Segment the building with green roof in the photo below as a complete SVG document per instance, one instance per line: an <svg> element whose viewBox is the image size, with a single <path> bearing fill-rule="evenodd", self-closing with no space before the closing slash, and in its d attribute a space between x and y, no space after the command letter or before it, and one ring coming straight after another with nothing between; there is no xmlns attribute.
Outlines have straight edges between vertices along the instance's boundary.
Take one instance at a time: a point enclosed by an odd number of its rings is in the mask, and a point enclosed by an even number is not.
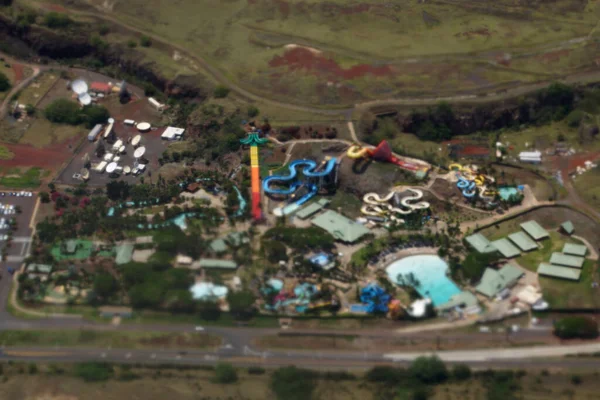
<svg viewBox="0 0 600 400"><path fill-rule="evenodd" d="M581 257L585 257L587 253L588 248L584 245L575 244L571 243L566 243L562 249L562 253L569 255L577 256Z"/></svg>
<svg viewBox="0 0 600 400"><path fill-rule="evenodd" d="M125 264L131 262L133 256L134 248L134 244L129 243L125 243L115 247L115 261L117 265Z"/></svg>
<svg viewBox="0 0 600 400"><path fill-rule="evenodd" d="M485 236L479 233L477 233L472 235L465 237L465 241L473 248L480 253L491 253L497 251L497 250L490 242Z"/></svg>
<svg viewBox="0 0 600 400"><path fill-rule="evenodd" d="M338 213L331 210L328 210L311 220L312 224L321 228L328 232L337 240L347 243L355 243L365 236L371 233L369 229L362 225Z"/></svg>
<svg viewBox="0 0 600 400"><path fill-rule="evenodd" d="M520 250L515 246L506 238L504 238L491 242L491 245L495 247L501 253L504 258L512 258L516 257L520 255Z"/></svg>
<svg viewBox="0 0 600 400"><path fill-rule="evenodd" d="M230 260L210 259L204 258L199 261L198 266L202 268L211 269L220 269L233 270L237 269L237 265L234 261Z"/></svg>
<svg viewBox="0 0 600 400"><path fill-rule="evenodd" d="M449 311L457 307L468 308L478 306L478 301L475 295L467 291L463 291L451 297L449 301L436 307L439 312Z"/></svg>
<svg viewBox="0 0 600 400"><path fill-rule="evenodd" d="M74 239L70 239L65 242L62 250L64 254L68 254L71 255L76 253L78 246L78 241Z"/></svg>
<svg viewBox="0 0 600 400"><path fill-rule="evenodd" d="M327 199L321 199L318 201L312 203L298 211L294 214L299 218L303 220L307 219L315 214L327 206L331 202Z"/></svg>
<svg viewBox="0 0 600 400"><path fill-rule="evenodd" d="M229 244L236 246L240 246L249 242L249 239L247 235L241 232L231 232L223 238L219 238L212 241L209 245L210 249L215 253L223 253L227 251Z"/></svg>
<svg viewBox="0 0 600 400"><path fill-rule="evenodd" d="M565 266L573 268L582 268L585 258L568 255L561 253L555 252L551 254L550 263L556 265Z"/></svg>
<svg viewBox="0 0 600 400"><path fill-rule="evenodd" d="M509 235L508 238L522 250L528 252L528 251L537 250L538 246L535 241L532 240L528 235L521 231Z"/></svg>
<svg viewBox="0 0 600 400"><path fill-rule="evenodd" d="M549 237L549 233L540 225L536 221L533 220L520 224L521 228L530 236L535 240L538 241Z"/></svg>
<svg viewBox="0 0 600 400"><path fill-rule="evenodd" d="M550 277L578 281L581 275L582 270L567 267L563 267L546 263L541 263L537 269L538 275L542 275Z"/></svg>
<svg viewBox="0 0 600 400"><path fill-rule="evenodd" d="M572 235L574 232L574 228L575 230L573 223L570 221L566 221L562 223L560 227L561 227L562 231L568 235Z"/></svg>
<svg viewBox="0 0 600 400"><path fill-rule="evenodd" d="M491 268L486 269L479 283L475 288L478 293L480 293L489 298L495 297L502 291L515 285L520 278L524 275L524 272L519 268L511 264L505 264L502 268L498 270Z"/></svg>

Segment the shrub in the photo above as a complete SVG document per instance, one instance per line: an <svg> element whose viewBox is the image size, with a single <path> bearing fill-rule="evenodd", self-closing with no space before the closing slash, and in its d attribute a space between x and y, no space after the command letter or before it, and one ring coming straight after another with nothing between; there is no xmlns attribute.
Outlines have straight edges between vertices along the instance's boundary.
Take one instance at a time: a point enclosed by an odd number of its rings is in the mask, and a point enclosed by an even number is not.
<svg viewBox="0 0 600 400"><path fill-rule="evenodd" d="M403 370L396 368L388 366L375 366L368 371L365 376L366 380L371 382L392 384L396 383L405 375Z"/></svg>
<svg viewBox="0 0 600 400"><path fill-rule="evenodd" d="M582 379L581 376L577 375L573 375L571 378L571 382L575 385L578 385L582 383Z"/></svg>
<svg viewBox="0 0 600 400"><path fill-rule="evenodd" d="M426 384L436 384L444 382L448 377L448 372L446 366L442 360L435 356L430 357L419 357L413 361L409 369L410 374L419 381Z"/></svg>
<svg viewBox="0 0 600 400"><path fill-rule="evenodd" d="M137 47L137 42L133 40L129 40L127 43L127 45L129 48L133 48Z"/></svg>
<svg viewBox="0 0 600 400"><path fill-rule="evenodd" d="M31 375L37 374L38 370L37 365L33 363L30 363L28 367L28 373Z"/></svg>
<svg viewBox="0 0 600 400"><path fill-rule="evenodd" d="M72 125L76 125L80 123L80 109L78 104L72 101L65 99L57 99L46 107L44 114L49 121L56 123L63 123Z"/></svg>
<svg viewBox="0 0 600 400"><path fill-rule="evenodd" d="M227 97L230 91L231 90L227 87L223 85L218 85L214 90L214 97L217 98L223 98Z"/></svg>
<svg viewBox="0 0 600 400"><path fill-rule="evenodd" d="M146 36L142 36L140 39L140 45L144 47L149 47L152 45L152 41L151 41L150 37Z"/></svg>
<svg viewBox="0 0 600 400"><path fill-rule="evenodd" d="M99 34L103 36L109 33L109 29L108 25L104 24L102 24L99 28Z"/></svg>
<svg viewBox="0 0 600 400"><path fill-rule="evenodd" d="M221 363L216 366L215 371L215 382L223 384L228 384L236 382L238 379L237 373L235 369L231 364Z"/></svg>
<svg viewBox="0 0 600 400"><path fill-rule="evenodd" d="M468 380L471 376L471 370L469 366L463 364L459 364L454 367L452 371L452 377L456 380L461 381Z"/></svg>
<svg viewBox="0 0 600 400"><path fill-rule="evenodd" d="M309 400L312 398L315 386L316 374L312 371L296 368L298 367L291 366L278 369L271 375L270 388L274 393L277 400Z"/></svg>
<svg viewBox="0 0 600 400"><path fill-rule="evenodd" d="M112 366L105 363L89 362L87 363L81 363L76 365L74 371L75 376L81 378L87 382L96 382L105 381L112 377L114 372Z"/></svg>
<svg viewBox="0 0 600 400"><path fill-rule="evenodd" d="M572 338L590 339L597 338L599 334L597 322L589 317L571 316L569 317L565 317L557 321L554 326L554 334L561 339L574 339Z"/></svg>
<svg viewBox="0 0 600 400"><path fill-rule="evenodd" d="M568 114L566 118L567 125L574 128L579 126L585 114L583 111L579 110L575 110Z"/></svg>
<svg viewBox="0 0 600 400"><path fill-rule="evenodd" d="M27 104L25 107L26 114L29 116L30 116L34 115L36 110L34 106L31 104Z"/></svg>
<svg viewBox="0 0 600 400"><path fill-rule="evenodd" d="M264 368L260 367L249 367L248 369L248 373L252 375L261 375L265 373L266 372Z"/></svg>

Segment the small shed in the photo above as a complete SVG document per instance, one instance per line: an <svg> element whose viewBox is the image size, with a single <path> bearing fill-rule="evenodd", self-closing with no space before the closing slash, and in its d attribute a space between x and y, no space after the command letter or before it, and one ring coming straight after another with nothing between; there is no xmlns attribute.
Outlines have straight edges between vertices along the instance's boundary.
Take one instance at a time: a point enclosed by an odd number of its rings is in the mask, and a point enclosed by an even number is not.
<svg viewBox="0 0 600 400"><path fill-rule="evenodd" d="M566 221L562 223L560 227L562 231L563 232L568 235L572 235L574 232L574 228L575 230L573 223L570 221Z"/></svg>

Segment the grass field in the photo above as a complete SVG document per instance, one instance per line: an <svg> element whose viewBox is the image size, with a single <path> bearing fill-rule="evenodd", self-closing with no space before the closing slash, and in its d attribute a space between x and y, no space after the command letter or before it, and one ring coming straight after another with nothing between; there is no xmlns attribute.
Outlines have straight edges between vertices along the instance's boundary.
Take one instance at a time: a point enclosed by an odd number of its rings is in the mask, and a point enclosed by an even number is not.
<svg viewBox="0 0 600 400"><path fill-rule="evenodd" d="M0 186L7 188L20 189L35 188L40 185L43 173L42 169L35 167L24 170L22 169L10 169L4 172L4 175L0 179Z"/></svg>
<svg viewBox="0 0 600 400"><path fill-rule="evenodd" d="M8 148L4 146L0 146L0 160L9 160L13 158L14 156L14 155Z"/></svg>
<svg viewBox="0 0 600 400"><path fill-rule="evenodd" d="M593 207L597 210L600 210L600 168L595 168L577 177L573 182L575 189L585 202Z"/></svg>
<svg viewBox="0 0 600 400"><path fill-rule="evenodd" d="M521 266L533 272L537 272L537 268L541 262L548 262L553 252L561 252L565 243L569 243L582 244L578 241L573 239L568 239L557 232L550 232L550 238L539 242L541 246L540 249L522 253L519 257L515 259Z"/></svg>
<svg viewBox="0 0 600 400"><path fill-rule="evenodd" d="M199 333L176 333L134 332L111 332L76 330L47 330L43 331L0 331L0 342L5 346L58 346L81 347L104 347L137 349L150 348L206 348L220 345L220 339L211 335Z"/></svg>
<svg viewBox="0 0 600 400"><path fill-rule="evenodd" d="M191 54L200 56L232 80L256 93L325 107L344 105L370 99L462 91L499 89L589 67L596 52L594 43L566 42L572 39L594 34L599 10L596 3L573 0L559 0L552 3L524 3L513 0L492 3L443 1L431 2L405 1L401 3L368 3L355 0L334 0L324 3L318 1L282 0L275 3L267 0L229 0L224 8L208 0L179 0L176 6L161 1L123 0L78 0L83 7L91 3L121 22L183 48ZM169 77L197 70L192 61L172 62L172 54L159 54L158 50L138 46L136 50L163 69ZM561 46L570 51L567 55L554 55L555 49ZM74 1L54 0L72 8Z"/></svg>
<svg viewBox="0 0 600 400"><path fill-rule="evenodd" d="M0 73L4 74L8 79L11 84L11 86L14 85L15 75L11 65L4 62L0 61ZM10 89L7 90L3 92L0 91L0 101L2 101L10 91Z"/></svg>
<svg viewBox="0 0 600 400"><path fill-rule="evenodd" d="M54 124L43 117L39 117L34 119L33 123L31 125L20 138L19 143L24 144L29 144L38 148L43 148L55 143L59 143L78 135L82 136L86 133L86 129L80 125L79 126L75 126L63 124Z"/></svg>
<svg viewBox="0 0 600 400"><path fill-rule="evenodd" d="M19 94L18 99L19 103L25 105L29 104L36 106L43 97L57 81L60 77L58 73L53 71L43 73L33 82Z"/></svg>
<svg viewBox="0 0 600 400"><path fill-rule="evenodd" d="M597 267L597 262L590 260L586 260L583 267L581 277L578 282L573 282L565 280L546 277L540 277L539 279L544 299L549 303L552 308L597 308L600 304L600 295L597 289L592 288L592 282L597 281L596 273Z"/></svg>

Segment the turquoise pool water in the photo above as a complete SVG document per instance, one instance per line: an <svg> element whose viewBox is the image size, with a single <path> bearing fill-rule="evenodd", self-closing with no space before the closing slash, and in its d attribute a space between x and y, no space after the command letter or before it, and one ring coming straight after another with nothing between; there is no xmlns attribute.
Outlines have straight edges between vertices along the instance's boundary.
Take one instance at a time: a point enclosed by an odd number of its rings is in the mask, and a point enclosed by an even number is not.
<svg viewBox="0 0 600 400"><path fill-rule="evenodd" d="M190 289L192 293L193 298L199 300L204 300L216 297L217 298L222 298L226 296L228 292L228 288L224 286L218 285L208 282L200 282L193 285Z"/></svg>
<svg viewBox="0 0 600 400"><path fill-rule="evenodd" d="M434 306L439 306L446 303L455 295L461 292L454 282L445 275L448 267L445 261L439 257L434 255L417 255L404 258L393 263L386 268L389 279L393 282L398 283L398 276L401 275L406 279L411 272L419 285L412 285L423 298L430 298Z"/></svg>
<svg viewBox="0 0 600 400"><path fill-rule="evenodd" d="M506 201L513 195L515 195L519 193L519 192L516 187L503 187L499 188L498 192L502 200Z"/></svg>
<svg viewBox="0 0 600 400"><path fill-rule="evenodd" d="M279 292L281 291L284 285L284 282L281 280L273 278L272 278L268 280L267 283L274 291Z"/></svg>

